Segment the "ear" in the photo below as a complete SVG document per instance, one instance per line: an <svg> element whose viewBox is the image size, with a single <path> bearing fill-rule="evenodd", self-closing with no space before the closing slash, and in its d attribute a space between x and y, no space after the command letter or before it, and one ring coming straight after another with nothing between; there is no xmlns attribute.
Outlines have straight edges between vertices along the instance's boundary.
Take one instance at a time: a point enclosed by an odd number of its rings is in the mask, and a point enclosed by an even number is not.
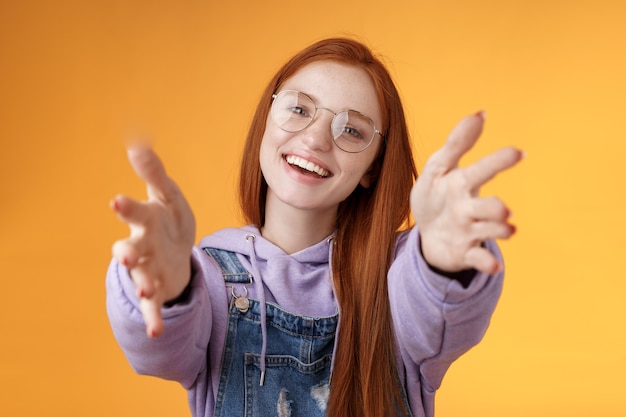
<svg viewBox="0 0 626 417"><path fill-rule="evenodd" d="M384 148L380 148L376 157L370 166L361 179L359 183L363 188L368 188L378 179L382 166L383 160L383 156Z"/></svg>
<svg viewBox="0 0 626 417"><path fill-rule="evenodd" d="M368 188L377 180L380 168L378 159L373 162L373 163L368 169L361 179L359 183L363 188Z"/></svg>
<svg viewBox="0 0 626 417"><path fill-rule="evenodd" d="M359 183L363 188L368 188L371 186L372 182L372 178L370 172L370 170L368 170L361 179Z"/></svg>

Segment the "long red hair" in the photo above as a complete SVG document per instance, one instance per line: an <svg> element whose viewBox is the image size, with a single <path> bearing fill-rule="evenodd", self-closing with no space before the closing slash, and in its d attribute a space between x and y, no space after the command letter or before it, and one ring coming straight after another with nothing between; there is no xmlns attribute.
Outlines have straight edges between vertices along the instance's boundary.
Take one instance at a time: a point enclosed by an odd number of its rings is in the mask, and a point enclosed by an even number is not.
<svg viewBox="0 0 626 417"><path fill-rule="evenodd" d="M267 187L260 168L259 151L271 105L271 97L287 79L304 66L317 61L334 61L356 66L365 70L373 81L382 113L385 141L372 167L374 181L367 190L359 185L339 207L332 268L337 299L341 310L341 329L338 337L331 393L326 415L333 417L398 415L399 410L406 414L397 372L396 349L387 288L387 275L393 256L397 231L410 223L409 193L418 173L413 160L403 108L395 85L383 63L362 43L346 38L332 38L317 42L297 54L276 73L263 93L250 127L241 165L239 197L245 221L260 227L264 224Z"/></svg>

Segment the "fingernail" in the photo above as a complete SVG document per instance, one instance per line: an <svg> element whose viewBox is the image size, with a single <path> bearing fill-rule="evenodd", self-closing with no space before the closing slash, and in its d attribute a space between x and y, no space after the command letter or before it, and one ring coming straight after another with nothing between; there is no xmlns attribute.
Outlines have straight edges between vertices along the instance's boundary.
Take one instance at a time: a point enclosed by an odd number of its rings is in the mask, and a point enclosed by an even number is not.
<svg viewBox="0 0 626 417"><path fill-rule="evenodd" d="M118 211L119 207L119 202L118 204L117 198L115 198L111 200L109 204L112 210L113 209L114 211Z"/></svg>
<svg viewBox="0 0 626 417"><path fill-rule="evenodd" d="M485 111L483 110L482 110L478 112L474 115L482 119L483 121L486 120L487 115Z"/></svg>
<svg viewBox="0 0 626 417"><path fill-rule="evenodd" d="M128 266L128 259L126 257L122 257L121 261L120 261L123 266Z"/></svg>

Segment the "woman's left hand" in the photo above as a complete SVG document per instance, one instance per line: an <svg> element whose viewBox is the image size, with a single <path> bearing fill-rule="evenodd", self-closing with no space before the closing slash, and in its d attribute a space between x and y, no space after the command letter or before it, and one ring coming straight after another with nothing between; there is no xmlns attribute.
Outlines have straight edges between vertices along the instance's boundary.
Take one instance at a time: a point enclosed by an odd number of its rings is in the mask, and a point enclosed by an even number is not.
<svg viewBox="0 0 626 417"><path fill-rule="evenodd" d="M500 172L513 166L521 160L523 152L511 147L501 149L484 157L477 162L464 168L459 168L458 164L462 156L474 145L481 134L484 122L484 113L478 113L463 119L453 130L444 146L431 156L412 190L410 202L416 224L420 231L423 256L429 265L445 272L456 272L468 269L474 269L488 273L493 273L499 270L501 266L495 256L481 244L487 239L508 239L515 231L515 227L509 222L510 210L496 197L479 197L479 188Z"/></svg>

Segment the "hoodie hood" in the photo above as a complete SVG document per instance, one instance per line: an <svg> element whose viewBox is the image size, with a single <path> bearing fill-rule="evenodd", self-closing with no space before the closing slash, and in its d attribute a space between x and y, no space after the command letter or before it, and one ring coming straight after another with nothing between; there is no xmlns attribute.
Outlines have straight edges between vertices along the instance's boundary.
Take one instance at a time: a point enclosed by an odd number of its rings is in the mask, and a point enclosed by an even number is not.
<svg viewBox="0 0 626 417"><path fill-rule="evenodd" d="M278 304L284 309L293 313L313 317L328 317L337 313L337 304L334 296L332 279L329 264L331 236L314 245L293 254L287 254L280 248L261 236L259 229L253 226L246 226L241 228L231 228L223 229L201 240L199 246L216 248L235 252L244 267L252 274L255 280L262 280L265 291L265 301ZM258 299L260 295L253 290L249 296ZM251 260L254 253L256 257L256 266ZM250 240L250 234L256 237Z"/></svg>

